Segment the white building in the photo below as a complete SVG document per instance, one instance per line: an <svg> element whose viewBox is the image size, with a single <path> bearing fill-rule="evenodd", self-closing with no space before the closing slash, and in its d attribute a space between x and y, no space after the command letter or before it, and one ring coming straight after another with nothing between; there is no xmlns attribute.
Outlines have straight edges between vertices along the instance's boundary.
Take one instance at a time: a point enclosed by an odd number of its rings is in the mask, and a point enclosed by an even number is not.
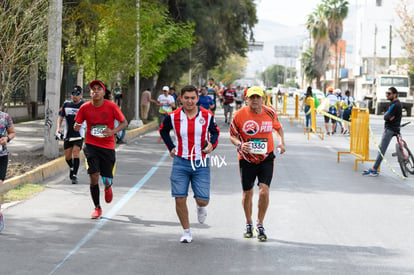
<svg viewBox="0 0 414 275"><path fill-rule="evenodd" d="M372 91L372 84L376 74L388 74L393 67L394 73L405 74L407 67L399 63L404 58L408 58L405 46L400 37L398 30L401 24L396 9L399 0L358 0L356 4L356 12L354 25L348 21L348 27L354 27L355 29L351 31L351 35L349 43L352 45L352 54L347 56L353 60L347 64L353 66L348 68L348 79L341 79L341 89L347 89L354 90L354 94L357 99L362 100L363 95ZM355 80L353 85L353 78ZM344 31L350 31L350 29Z"/></svg>

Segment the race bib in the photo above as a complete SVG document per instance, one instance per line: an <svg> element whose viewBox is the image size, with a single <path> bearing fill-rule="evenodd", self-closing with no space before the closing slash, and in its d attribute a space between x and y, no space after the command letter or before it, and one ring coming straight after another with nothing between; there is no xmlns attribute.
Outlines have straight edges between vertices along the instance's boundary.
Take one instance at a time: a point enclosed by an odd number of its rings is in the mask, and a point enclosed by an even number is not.
<svg viewBox="0 0 414 275"><path fill-rule="evenodd" d="M95 126L91 126L91 135L93 136L102 138L105 137L103 133L103 131L108 127L105 125L93 125Z"/></svg>
<svg viewBox="0 0 414 275"><path fill-rule="evenodd" d="M266 138L252 138L247 140L250 142L251 142L251 148L250 153L255 154L265 154L267 153L268 143Z"/></svg>

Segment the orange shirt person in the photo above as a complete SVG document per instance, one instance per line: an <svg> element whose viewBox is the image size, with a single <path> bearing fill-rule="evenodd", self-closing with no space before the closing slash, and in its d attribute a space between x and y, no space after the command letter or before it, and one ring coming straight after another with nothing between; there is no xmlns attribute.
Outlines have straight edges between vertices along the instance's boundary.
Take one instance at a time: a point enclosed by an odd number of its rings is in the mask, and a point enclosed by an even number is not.
<svg viewBox="0 0 414 275"><path fill-rule="evenodd" d="M273 108L264 105L265 95L263 91L260 87L254 86L249 88L246 94L246 99L247 105L236 112L230 127L230 140L237 148L239 160L239 166L243 191L243 197L242 202L245 214L246 222L246 230L243 237L249 238L253 237L252 201L254 184L257 177L258 181L259 191L258 214L256 226L257 236L260 241L266 241L267 237L264 231L263 222L269 203L269 189L273 174L274 162L275 156L274 152L275 148L273 138L273 131L274 129L280 143L277 147L277 151L283 154L285 150L284 134L282 126L279 121L276 112Z"/></svg>

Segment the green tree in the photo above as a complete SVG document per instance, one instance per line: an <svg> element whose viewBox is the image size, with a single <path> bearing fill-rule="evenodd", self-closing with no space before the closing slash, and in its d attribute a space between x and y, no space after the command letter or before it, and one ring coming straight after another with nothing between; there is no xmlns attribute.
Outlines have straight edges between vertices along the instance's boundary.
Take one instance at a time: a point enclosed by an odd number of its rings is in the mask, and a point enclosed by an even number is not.
<svg viewBox="0 0 414 275"><path fill-rule="evenodd" d="M339 60L338 51L338 41L342 38L343 30L343 20L347 17L348 13L348 7L349 3L345 0L323 0L324 9L328 24L328 31L329 39L331 44L335 45L335 71L334 86L338 88L338 58Z"/></svg>
<svg viewBox="0 0 414 275"><path fill-rule="evenodd" d="M279 84L281 84L286 85L285 80L285 76L288 75L295 75L295 70L291 68L287 68L281 65L274 65L265 69L265 71L261 72L259 76L260 78L264 83L267 87L275 87Z"/></svg>
<svg viewBox="0 0 414 275"><path fill-rule="evenodd" d="M134 85L133 78L135 74L136 30L136 0L110 0L103 3L94 4L84 0L74 9L71 14L74 27L72 32L78 29L76 38L68 46L68 50L73 52L79 64L83 64L85 68L85 77L89 80L98 78L110 84L121 78L124 93L123 110L128 120L134 116L135 93L132 93ZM140 74L143 78L150 77L157 74L163 61L172 53L192 46L194 27L193 22L174 22L169 15L167 7L155 1L141 1L140 10ZM129 89L130 93L125 92Z"/></svg>
<svg viewBox="0 0 414 275"><path fill-rule="evenodd" d="M253 0L232 0L222 1L216 0L210 1L188 0L179 0L171 1L164 0L168 5L171 17L177 22L195 22L195 43L191 50L191 65L188 50L181 51L173 54L164 62L158 76L158 86L173 82L181 77L183 73L188 71L190 67L206 72L212 69L222 61L232 54L237 54L241 56L245 56L248 48L248 42L252 39L252 28L257 22L256 11L256 7Z"/></svg>
<svg viewBox="0 0 414 275"><path fill-rule="evenodd" d="M4 0L0 2L0 106L10 102L11 93L18 87L27 87L28 77L31 67L42 62L44 65L47 52L47 28L48 0Z"/></svg>
<svg viewBox="0 0 414 275"><path fill-rule="evenodd" d="M233 84L234 81L242 77L247 65L247 61L246 58L236 54L231 54L226 60L222 62L212 70L210 70L210 76L215 79L219 79L224 85L228 86L229 84Z"/></svg>
<svg viewBox="0 0 414 275"><path fill-rule="evenodd" d="M314 64L313 53L313 48L309 48L308 50L303 52L301 58L301 66L303 70L306 80L309 83L311 83L313 79L317 78L318 74L318 73L315 68Z"/></svg>
<svg viewBox="0 0 414 275"><path fill-rule="evenodd" d="M329 57L329 51L330 43L328 35L328 29L326 21L325 5L319 4L313 13L309 14L307 19L306 26L310 33L313 40L313 50L314 68L317 75L317 88L322 90L320 78L325 75L328 61Z"/></svg>

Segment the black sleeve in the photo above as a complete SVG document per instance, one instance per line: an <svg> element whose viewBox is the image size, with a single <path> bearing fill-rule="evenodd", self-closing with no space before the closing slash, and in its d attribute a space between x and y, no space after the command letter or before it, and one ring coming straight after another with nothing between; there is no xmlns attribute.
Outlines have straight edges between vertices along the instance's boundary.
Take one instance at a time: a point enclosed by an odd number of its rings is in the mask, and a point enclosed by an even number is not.
<svg viewBox="0 0 414 275"><path fill-rule="evenodd" d="M217 124L213 115L210 120L210 124L208 129L210 134L210 142L213 146L214 150L216 148L218 144L218 140L219 134L220 132Z"/></svg>
<svg viewBox="0 0 414 275"><path fill-rule="evenodd" d="M164 120L161 124L160 129L159 127L159 132L161 136L169 151L176 147L175 146L170 135L170 132L173 127L172 126L171 116L169 115L167 115Z"/></svg>

